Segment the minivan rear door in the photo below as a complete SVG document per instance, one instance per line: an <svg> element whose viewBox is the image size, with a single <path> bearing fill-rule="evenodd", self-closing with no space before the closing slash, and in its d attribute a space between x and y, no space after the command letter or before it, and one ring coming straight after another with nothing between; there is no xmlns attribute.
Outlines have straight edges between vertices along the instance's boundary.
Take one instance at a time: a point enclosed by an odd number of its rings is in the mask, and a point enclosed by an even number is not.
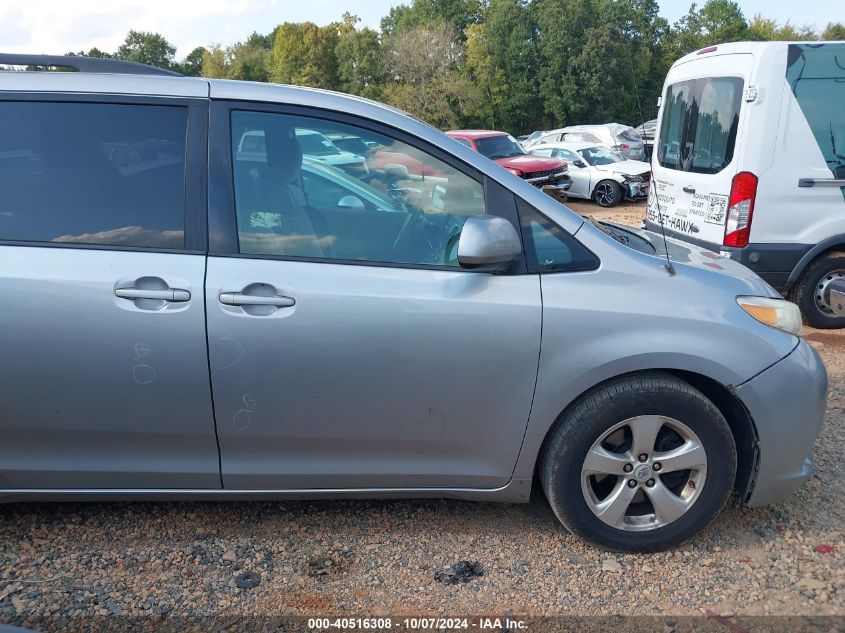
<svg viewBox="0 0 845 633"><path fill-rule="evenodd" d="M732 181L738 170L737 149L742 133L744 116L743 92L751 74L753 58L749 53L708 57L680 65L671 71L664 91L653 160L653 183L648 202L648 219L657 224L659 211L666 229L718 246L723 242L728 204Z"/></svg>
<svg viewBox="0 0 845 633"><path fill-rule="evenodd" d="M0 326L0 497L7 490L215 489L221 487L208 369L203 286L205 274L204 233L207 99L38 94L0 93L0 294L3 298Z"/></svg>

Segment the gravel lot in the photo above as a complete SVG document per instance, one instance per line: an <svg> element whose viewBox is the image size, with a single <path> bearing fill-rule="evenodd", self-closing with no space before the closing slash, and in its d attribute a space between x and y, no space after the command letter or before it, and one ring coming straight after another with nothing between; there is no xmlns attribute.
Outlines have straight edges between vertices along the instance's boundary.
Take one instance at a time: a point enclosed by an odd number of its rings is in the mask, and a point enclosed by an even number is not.
<svg viewBox="0 0 845 633"><path fill-rule="evenodd" d="M828 419L816 447L817 473L800 492L775 507L751 510L732 503L710 529L677 551L650 555L613 555L590 548L563 531L538 491L529 505L478 504L453 500L253 503L16 504L0 505L0 621L22 624L53 614L84 616L115 614L149 616L164 614L232 616L314 614L476 614L509 612L519 615L568 614L738 614L845 615L845 491L842 478L845 459L845 360L845 332L806 331L825 358L831 379ZM434 580L436 570L462 559L480 562L486 573L463 584L447 586ZM637 223L644 213L641 206L630 205L596 215ZM258 587L239 589L237 578L247 571L260 573ZM596 212L598 206L575 203L580 212Z"/></svg>

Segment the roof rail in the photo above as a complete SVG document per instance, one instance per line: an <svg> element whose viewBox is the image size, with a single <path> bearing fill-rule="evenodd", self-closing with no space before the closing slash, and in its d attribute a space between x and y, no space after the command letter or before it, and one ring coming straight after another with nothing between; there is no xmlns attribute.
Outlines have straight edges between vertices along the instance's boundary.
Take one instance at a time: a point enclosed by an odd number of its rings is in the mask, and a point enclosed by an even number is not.
<svg viewBox="0 0 845 633"><path fill-rule="evenodd" d="M0 53L0 65L34 66L53 67L64 67L87 73L102 73L148 75L184 76L177 72L149 65L117 59L78 56L15 54Z"/></svg>

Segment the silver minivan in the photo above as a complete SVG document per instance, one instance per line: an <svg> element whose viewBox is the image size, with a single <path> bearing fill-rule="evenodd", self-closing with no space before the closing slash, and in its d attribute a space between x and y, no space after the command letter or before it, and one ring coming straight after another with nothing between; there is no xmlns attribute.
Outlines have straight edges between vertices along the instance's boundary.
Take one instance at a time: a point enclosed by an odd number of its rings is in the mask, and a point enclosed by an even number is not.
<svg viewBox="0 0 845 633"><path fill-rule="evenodd" d="M802 339L799 311L747 268L703 249L660 238L657 234L585 220L500 166L412 117L364 99L304 88L172 76L166 71L109 60L1 55L0 64L76 67L80 72L0 72L0 353L0 500L234 499L372 497L445 497L526 503L537 480L564 527L603 548L645 552L670 547L697 533L717 515L733 491L750 506L771 503L797 488L812 472L810 454L825 412L827 376L817 353ZM316 169L301 151L299 130L361 139L368 149L360 170Z"/></svg>

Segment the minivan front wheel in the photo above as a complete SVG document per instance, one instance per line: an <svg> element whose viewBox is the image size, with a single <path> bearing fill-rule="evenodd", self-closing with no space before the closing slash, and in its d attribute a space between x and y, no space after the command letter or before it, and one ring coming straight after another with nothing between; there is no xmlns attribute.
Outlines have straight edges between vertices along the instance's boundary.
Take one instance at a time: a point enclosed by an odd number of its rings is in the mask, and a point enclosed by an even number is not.
<svg viewBox="0 0 845 633"><path fill-rule="evenodd" d="M610 180L603 180L598 183L595 188L593 193L593 197L596 203L603 207L611 207L621 202L623 195L622 187L617 182Z"/></svg>
<svg viewBox="0 0 845 633"><path fill-rule="evenodd" d="M715 405L691 385L671 375L658 372L618 379L587 394L564 414L546 444L540 467L541 484L555 513L564 526L578 536L601 547L615 551L644 552L669 548L695 535L719 513L729 497L735 477L737 462L735 443L726 420Z"/></svg>
<svg viewBox="0 0 845 633"><path fill-rule="evenodd" d="M799 307L805 320L810 326L821 329L845 328L845 317L837 316L830 305L830 285L833 281L845 279L845 253L839 252L834 252L823 255L812 262L806 269L793 290L791 298Z"/></svg>

